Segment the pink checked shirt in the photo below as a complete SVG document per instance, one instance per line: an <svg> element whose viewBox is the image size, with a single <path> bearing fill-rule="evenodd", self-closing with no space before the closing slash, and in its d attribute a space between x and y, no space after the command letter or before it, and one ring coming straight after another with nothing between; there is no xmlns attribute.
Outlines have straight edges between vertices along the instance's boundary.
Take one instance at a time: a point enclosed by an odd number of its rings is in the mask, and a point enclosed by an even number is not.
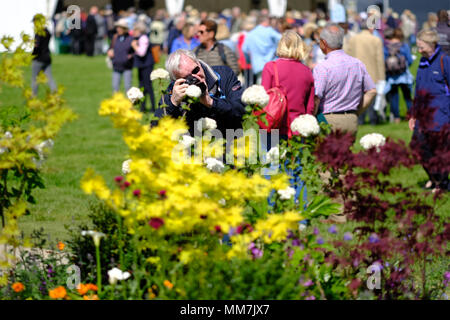
<svg viewBox="0 0 450 320"><path fill-rule="evenodd" d="M325 60L314 67L313 72L315 87L315 95L320 98L319 113L330 113L348 111L356 111L361 101L364 92L376 88L364 65L361 61L348 55L342 50L336 50L331 52L326 56Z"/></svg>

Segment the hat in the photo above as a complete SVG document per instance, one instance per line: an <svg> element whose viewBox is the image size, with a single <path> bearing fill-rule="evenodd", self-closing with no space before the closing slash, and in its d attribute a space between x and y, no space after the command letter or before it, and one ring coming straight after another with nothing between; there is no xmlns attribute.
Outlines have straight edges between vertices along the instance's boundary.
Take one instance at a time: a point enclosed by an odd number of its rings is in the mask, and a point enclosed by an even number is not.
<svg viewBox="0 0 450 320"><path fill-rule="evenodd" d="M127 19L123 18L120 19L116 22L115 22L114 26L117 27L121 27L127 29L129 29L129 27Z"/></svg>

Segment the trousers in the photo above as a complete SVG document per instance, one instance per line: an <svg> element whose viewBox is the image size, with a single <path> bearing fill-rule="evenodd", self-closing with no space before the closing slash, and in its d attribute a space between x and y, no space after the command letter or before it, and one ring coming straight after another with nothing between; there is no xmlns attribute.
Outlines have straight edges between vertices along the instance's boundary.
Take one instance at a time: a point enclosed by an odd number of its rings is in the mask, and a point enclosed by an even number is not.
<svg viewBox="0 0 450 320"><path fill-rule="evenodd" d="M38 85L36 79L38 75L41 71L43 71L48 81L48 86L49 84L51 90L54 91L56 90L56 85L52 76L51 65L52 64L48 64L38 61L34 60L32 63L32 82L31 87L32 85L32 91L33 95L37 95L38 91Z"/></svg>

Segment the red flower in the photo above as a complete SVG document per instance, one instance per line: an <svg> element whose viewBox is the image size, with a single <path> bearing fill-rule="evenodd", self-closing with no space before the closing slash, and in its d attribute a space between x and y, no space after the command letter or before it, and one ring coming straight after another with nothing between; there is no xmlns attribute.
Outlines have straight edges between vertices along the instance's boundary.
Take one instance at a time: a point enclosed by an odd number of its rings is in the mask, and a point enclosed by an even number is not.
<svg viewBox="0 0 450 320"><path fill-rule="evenodd" d="M215 228L216 232L221 232L221 227L218 225L217 225L213 228Z"/></svg>
<svg viewBox="0 0 450 320"><path fill-rule="evenodd" d="M159 195L161 199L165 199L167 198L166 191L167 190L160 190L159 193Z"/></svg>
<svg viewBox="0 0 450 320"><path fill-rule="evenodd" d="M116 176L114 180L115 180L116 183L120 183L123 179L123 177L121 176Z"/></svg>
<svg viewBox="0 0 450 320"><path fill-rule="evenodd" d="M151 218L149 222L149 225L156 230L160 228L164 223L164 220L160 218Z"/></svg>
<svg viewBox="0 0 450 320"><path fill-rule="evenodd" d="M137 189L133 191L133 195L137 197L140 197L141 193L142 192L138 189Z"/></svg>

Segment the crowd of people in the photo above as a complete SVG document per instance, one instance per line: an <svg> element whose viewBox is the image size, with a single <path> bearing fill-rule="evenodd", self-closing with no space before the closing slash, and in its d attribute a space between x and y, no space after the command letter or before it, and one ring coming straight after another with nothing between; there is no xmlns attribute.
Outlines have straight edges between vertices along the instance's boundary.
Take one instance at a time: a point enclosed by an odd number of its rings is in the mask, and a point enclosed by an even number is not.
<svg viewBox="0 0 450 320"><path fill-rule="evenodd" d="M131 8L114 16L110 9L99 10L93 6L85 18L83 29L77 31L85 34L83 47L73 30L61 32L64 19L62 14L56 22L57 37L70 36L72 53L79 54L84 46L87 55L106 52L112 62L114 91L119 91L120 79L124 79L125 91L131 87L131 70L138 67L139 81L158 116L168 114L176 117L185 115L192 132L194 122L203 117L215 119L221 131L239 128L245 109L240 97L244 89L255 84L262 84L267 91L276 85L284 88L288 102L287 121L281 129L282 138L290 138L290 123L300 114L311 114L330 124L333 130L339 129L356 135L358 125L363 124L368 114L371 125L386 121L384 110L389 103L391 122L401 122L398 90L402 91L408 109L412 106L414 78L409 69L418 52L421 56L416 82L416 93L423 89L434 95L433 105L439 108L435 115L436 131L450 123L450 90L448 86L450 75L450 31L448 11L442 10L430 15L420 32L414 14L406 9L401 16L389 9L382 16L377 9L361 13L332 10L329 15L319 10L312 12L289 10L283 18L271 18L267 9L254 10L245 15L238 7L218 13L201 12L189 6L181 13L170 20L164 10L158 10L152 18ZM156 109L150 76L161 51L169 54L166 63L172 82L163 100L168 108ZM186 112L181 106L187 88L186 79L190 75L206 85L199 102ZM432 186L448 190L448 174L428 172ZM413 119L409 126L417 137L421 132ZM428 148L424 153L429 157L438 151ZM140 110L147 111L144 101ZM418 51L411 53L411 48L416 46Z"/></svg>
<svg viewBox="0 0 450 320"><path fill-rule="evenodd" d="M244 88L254 84L261 84L263 69L266 63L275 59L277 46L283 32L290 30L297 32L306 46L301 62L312 70L316 65L325 60L325 54L320 48L320 35L327 23L336 22L344 30L343 51L363 62L376 88L377 96L365 112L358 117L358 124L365 123L367 115L370 124L377 124L387 120L385 110L388 104L390 111L389 121L397 123L401 121L399 102L399 90L401 90L409 111L412 101L412 91L414 80L408 68L416 58L415 50L417 34L420 30L416 17L410 10L405 9L401 15L391 10L380 16L380 22L375 29L367 27L366 22L376 11L359 13L348 10L342 13L336 10L326 13L320 10L312 11L304 11L288 10L284 18L271 18L267 9L253 10L248 13L241 12L240 8L225 9L221 13L200 11L188 5L181 14L170 18L164 9L159 10L151 17L144 12L132 8L114 14L110 5L100 10L95 6L86 11L81 9L81 29L70 28L70 21L65 10L54 17L57 52L84 53L89 56L110 53L111 46L118 31L117 22L121 20L122 26L127 24L126 32L134 38L133 32L139 32L139 37L148 36L149 46L141 45L141 61L143 48L157 48L169 55L179 49L193 50L198 58L210 65L227 65L236 73ZM422 26L421 30L435 30L439 34L441 49L449 55L450 49L450 33L448 25L448 13L445 9L435 13L430 13L427 20ZM147 55L146 70L144 75L141 62L136 62L140 67L139 81L149 95L154 110L154 95L150 84L147 80L147 72L151 72L149 55ZM130 65L131 57L126 72L114 65L113 90L117 90L120 79L117 74L123 75L125 90L131 86ZM153 62L159 59L153 50ZM134 27L137 22L141 31L135 31ZM134 48L130 47L130 54L133 55ZM142 110L147 110L143 104Z"/></svg>

